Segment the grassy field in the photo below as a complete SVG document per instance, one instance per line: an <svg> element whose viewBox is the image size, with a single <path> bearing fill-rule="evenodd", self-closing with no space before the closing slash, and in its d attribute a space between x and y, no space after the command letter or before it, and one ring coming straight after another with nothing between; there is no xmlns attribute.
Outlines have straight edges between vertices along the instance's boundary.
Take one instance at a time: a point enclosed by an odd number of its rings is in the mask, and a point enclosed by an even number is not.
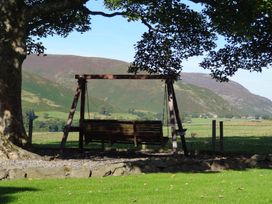
<svg viewBox="0 0 272 204"><path fill-rule="evenodd" d="M224 123L224 135L227 136L272 136L272 120L261 120L239 119L226 119L222 118L224 119L217 119L217 135L219 135L219 121L223 121ZM211 137L212 133L211 129L212 123L212 119L194 118L191 123L185 123L184 125L186 129L187 127L187 136L191 136L192 133L196 133L196 137Z"/></svg>
<svg viewBox="0 0 272 204"><path fill-rule="evenodd" d="M225 137L224 142L224 152L245 153L272 153L272 121L266 120L256 120L234 119L230 120L222 119L224 122L224 133ZM185 123L183 127L187 128L186 137L188 148L190 150L203 150L207 151L211 150L211 119L193 119L192 123ZM62 136L62 132L56 133L46 133L33 133L33 141L34 145L42 147L48 146L51 147L59 147ZM78 134L74 133L70 133L68 139L67 146L72 147L77 147ZM170 131L168 128L164 127L164 136L169 135ZM87 147L101 147L97 143ZM169 142L166 146L166 148L171 148L171 143ZM120 148L120 145L116 145L112 147ZM217 137L219 132L219 128L217 126ZM125 146L126 147L133 148L133 145Z"/></svg>
<svg viewBox="0 0 272 204"><path fill-rule="evenodd" d="M272 172L269 170L252 169L247 171L225 171L221 173L188 173L166 174L149 174L134 176L112 177L85 179L51 180L28 180L6 181L0 182L0 203L40 203L112 203L152 203L156 204L177 203L195 204L200 203L218 203L222 204L237 203L253 204L260 203L272 203L272 185L271 181L272 177Z"/></svg>
<svg viewBox="0 0 272 204"><path fill-rule="evenodd" d="M219 135L219 120L224 122L224 152L245 153L272 153L272 120L257 120L235 119L219 119L217 123L217 150L219 150L219 143L218 139ZM185 123L184 125L187 130L186 138L187 137L188 148L192 150L211 150L211 138L212 134L211 127L212 119L195 119L190 123Z"/></svg>

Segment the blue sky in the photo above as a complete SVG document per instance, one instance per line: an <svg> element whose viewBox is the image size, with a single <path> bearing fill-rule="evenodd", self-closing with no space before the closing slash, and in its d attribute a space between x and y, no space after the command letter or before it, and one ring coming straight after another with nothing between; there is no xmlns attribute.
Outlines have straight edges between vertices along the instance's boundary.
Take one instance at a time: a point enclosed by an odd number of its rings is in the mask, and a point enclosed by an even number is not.
<svg viewBox="0 0 272 204"><path fill-rule="evenodd" d="M47 49L46 54L68 54L91 57L101 57L122 60L128 62L133 61L134 53L134 45L141 37L146 28L145 26L138 22L127 22L123 17L106 18L98 16L94 16L92 19L92 30L84 34L80 34L75 32L70 34L67 38L61 38L57 36L47 38L42 40ZM251 91L252 93L266 97L272 100L272 82L271 84L272 69L267 69L260 73L252 73L245 71L240 71L233 77L231 79L241 84ZM209 73L198 66L199 62L201 61L201 57L195 57L190 59L183 64L185 72L198 72ZM96 3L88 6L94 10L101 10L102 6L101 1L91 1ZM190 5L198 10L199 7L195 5ZM218 42L222 44L222 41Z"/></svg>

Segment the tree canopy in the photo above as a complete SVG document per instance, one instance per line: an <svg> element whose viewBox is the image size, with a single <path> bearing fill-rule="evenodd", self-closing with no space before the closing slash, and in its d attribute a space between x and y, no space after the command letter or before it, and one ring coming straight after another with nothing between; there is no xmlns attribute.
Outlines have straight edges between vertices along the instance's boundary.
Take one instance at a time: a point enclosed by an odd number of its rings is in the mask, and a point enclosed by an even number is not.
<svg viewBox="0 0 272 204"><path fill-rule="evenodd" d="M214 1L211 3L205 5L204 14L208 16L211 22L215 32L224 36L227 42L225 47L209 52L208 57L201 63L202 67L211 70L213 76L218 79L223 81L228 79L228 77L233 75L240 69L260 72L265 68L269 68L272 64L272 1L268 0L237 0L233 1L223 0L221 1Z"/></svg>
<svg viewBox="0 0 272 204"><path fill-rule="evenodd" d="M93 11L85 5L86 0L60 1L40 0L28 0L24 3L31 9L27 16L30 20L28 24L28 36L27 40L28 48L28 53L43 53L44 47L39 43L35 43L34 39L56 34L66 37L72 30L83 32L90 30L91 26L91 15L101 15L107 17L111 17L121 15L131 21L140 21L147 26L148 31L143 34L141 39L135 46L136 52L134 61L129 70L130 72L147 71L151 73L156 73L178 75L182 69L182 61L190 57L205 54L208 55L201 64L203 68L211 70L213 77L223 81L228 79L228 77L234 75L237 70L242 69L253 71L260 71L264 68L270 66L272 62L271 51L272 19L271 21L272 2L267 0L238 0L234 1L224 0L219 1L213 0L193 0L189 1L175 0L104 0L104 6L113 12L111 13L106 13L99 11ZM226 45L220 49L216 49L216 34L224 36L226 41ZM192 10L187 4L189 2L202 4L203 8L201 12Z"/></svg>
<svg viewBox="0 0 272 204"><path fill-rule="evenodd" d="M178 75L182 69L182 61L192 56L197 56L205 53L207 56L200 66L206 69L210 69L213 76L218 79L223 80L227 80L228 76L232 76L237 70L242 69L253 71L260 71L265 67L270 66L272 61L271 52L271 38L272 22L271 18L272 6L271 1L265 0L237 0L233 1L227 0L218 1L214 0L138 0L105 0L103 5L113 13L107 13L100 11L93 11L91 6L87 7L86 3L91 1L85 0L65 0L61 1L51 0L27 0L23 1L8 1L0 7L5 8L5 4L16 4L17 12L23 12L18 17L25 25L27 49L27 54L34 53L40 54L44 52L44 47L38 40L49 35L60 35L65 37L72 31L85 32L91 29L91 17L94 15L100 15L106 17L112 17L120 15L126 18L130 21L140 21L147 26L148 31L143 34L141 39L135 46L136 51L135 60L128 71L135 72L144 70L152 73L156 73ZM226 43L225 47L216 50L216 33L225 37ZM202 4L203 8L202 12L192 10L187 4L189 2ZM1 27L5 27L5 15L0 16ZM12 12L7 8L7 12Z"/></svg>

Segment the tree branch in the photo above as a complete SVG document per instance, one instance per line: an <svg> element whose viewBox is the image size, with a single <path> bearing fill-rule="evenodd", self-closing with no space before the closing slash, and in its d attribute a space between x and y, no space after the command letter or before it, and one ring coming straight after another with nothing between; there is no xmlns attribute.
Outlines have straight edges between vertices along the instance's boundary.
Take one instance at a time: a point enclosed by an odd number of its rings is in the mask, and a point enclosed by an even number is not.
<svg viewBox="0 0 272 204"><path fill-rule="evenodd" d="M89 10L89 14L92 15L99 15L105 17L111 17L120 16L124 16L128 14L127 12L118 12L110 13L106 13L99 11L93 11Z"/></svg>
<svg viewBox="0 0 272 204"><path fill-rule="evenodd" d="M154 30L154 28L145 20L147 19L141 18L142 23L146 26L147 26L149 30Z"/></svg>
<svg viewBox="0 0 272 204"><path fill-rule="evenodd" d="M216 4L216 0L189 0L194 3L199 3L211 5L215 5Z"/></svg>
<svg viewBox="0 0 272 204"><path fill-rule="evenodd" d="M84 5L88 0L69 0L55 1L47 0L42 3L37 4L33 4L35 5L29 7L27 13L27 19L30 20L37 16L42 16L47 15L53 12L64 11L62 10L70 9Z"/></svg>

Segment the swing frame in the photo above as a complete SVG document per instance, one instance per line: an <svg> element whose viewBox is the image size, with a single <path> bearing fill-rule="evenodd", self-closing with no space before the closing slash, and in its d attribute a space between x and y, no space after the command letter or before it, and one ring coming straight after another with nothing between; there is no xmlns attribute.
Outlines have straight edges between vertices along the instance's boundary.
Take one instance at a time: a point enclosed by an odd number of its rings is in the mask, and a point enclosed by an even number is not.
<svg viewBox="0 0 272 204"><path fill-rule="evenodd" d="M173 84L174 80L171 76L157 75L124 75L102 74L88 74L80 75L76 74L74 78L78 80L78 84L66 124L64 128L63 135L60 148L63 153L65 146L69 133L70 132L79 132L79 148L82 152L84 144L84 137L86 134L86 124L89 121L85 119L85 116L86 90L87 80L124 80L122 79L131 80L164 80L167 88L168 108L171 129L172 143L173 152L177 152L177 136L180 136L181 141L184 155L188 155L185 138L186 129L184 129L182 123L179 112L178 104L177 102ZM80 97L80 118L78 127L72 126L73 119L79 99ZM148 120L146 124L150 123ZM86 138L85 136L85 142Z"/></svg>

